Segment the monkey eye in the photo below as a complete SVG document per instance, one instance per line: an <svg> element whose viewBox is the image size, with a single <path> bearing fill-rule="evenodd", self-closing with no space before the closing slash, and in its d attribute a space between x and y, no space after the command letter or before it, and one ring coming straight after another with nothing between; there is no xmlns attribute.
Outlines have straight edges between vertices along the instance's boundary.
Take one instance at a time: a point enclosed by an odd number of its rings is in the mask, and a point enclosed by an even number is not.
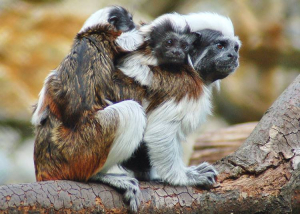
<svg viewBox="0 0 300 214"><path fill-rule="evenodd" d="M166 41L166 45L167 47L171 47L173 45L173 41L174 40L170 39Z"/></svg>
<svg viewBox="0 0 300 214"><path fill-rule="evenodd" d="M217 48L221 50L225 48L225 45L221 43L217 43Z"/></svg>
<svg viewBox="0 0 300 214"><path fill-rule="evenodd" d="M113 16L109 18L108 22L114 24L120 19L116 16Z"/></svg>
<svg viewBox="0 0 300 214"><path fill-rule="evenodd" d="M234 48L234 49L237 53L239 49L239 46L237 44Z"/></svg>
<svg viewBox="0 0 300 214"><path fill-rule="evenodd" d="M187 50L188 48L188 43L183 43L181 46L183 50Z"/></svg>

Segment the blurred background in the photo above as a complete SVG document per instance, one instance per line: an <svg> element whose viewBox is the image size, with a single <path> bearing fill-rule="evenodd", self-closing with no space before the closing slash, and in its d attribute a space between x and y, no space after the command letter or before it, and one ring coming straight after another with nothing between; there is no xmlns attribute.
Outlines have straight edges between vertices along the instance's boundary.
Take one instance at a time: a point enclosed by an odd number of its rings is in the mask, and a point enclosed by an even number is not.
<svg viewBox="0 0 300 214"><path fill-rule="evenodd" d="M221 82L221 91L214 94L214 116L209 118L207 124L189 139L192 145L195 140L199 139L199 133L216 130L233 124L258 121L269 107L288 85L293 81L300 71L300 0L230 0L163 0L112 0L108 1L97 0L0 0L0 184L34 182L33 152L34 134L30 122L32 106L36 102L45 78L51 70L56 68L69 51L74 37L90 14L103 7L110 5L120 5L129 9L134 15L135 22L149 21L162 14L175 11L184 14L201 11L210 11L219 13L230 17L234 23L236 35L240 37L243 44L240 54L240 66L236 72ZM205 135L204 139L210 137Z"/></svg>

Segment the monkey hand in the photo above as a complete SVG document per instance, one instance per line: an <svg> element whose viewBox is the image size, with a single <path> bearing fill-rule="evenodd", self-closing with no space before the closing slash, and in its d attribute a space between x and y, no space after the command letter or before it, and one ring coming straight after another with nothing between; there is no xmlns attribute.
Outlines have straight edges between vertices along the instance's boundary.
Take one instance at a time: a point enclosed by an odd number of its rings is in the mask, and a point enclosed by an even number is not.
<svg viewBox="0 0 300 214"><path fill-rule="evenodd" d="M206 162L203 163L197 166L193 166L189 167L186 173L187 176L190 183L190 185L200 186L207 189L212 187L212 185L216 182L217 176L218 173L214 167Z"/></svg>
<svg viewBox="0 0 300 214"><path fill-rule="evenodd" d="M127 32L123 32L116 40L117 45L121 48L121 51L125 52L132 51L136 50L142 43L143 45L143 38L141 34L135 29L132 30Z"/></svg>

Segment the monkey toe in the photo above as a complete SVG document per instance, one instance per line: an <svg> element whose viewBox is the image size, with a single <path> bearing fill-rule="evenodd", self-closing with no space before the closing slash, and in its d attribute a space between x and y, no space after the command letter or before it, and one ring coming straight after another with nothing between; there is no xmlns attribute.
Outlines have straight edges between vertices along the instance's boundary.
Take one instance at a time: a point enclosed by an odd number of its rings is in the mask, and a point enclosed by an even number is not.
<svg viewBox="0 0 300 214"><path fill-rule="evenodd" d="M214 174L216 177L218 174L218 173L214 167L206 162L203 163L195 167L195 170L199 173L201 174L210 173Z"/></svg>
<svg viewBox="0 0 300 214"><path fill-rule="evenodd" d="M207 189L211 188L216 181L216 178L218 173L213 166L205 162L197 166L192 166L187 174L190 180L192 185L194 185Z"/></svg>
<svg viewBox="0 0 300 214"><path fill-rule="evenodd" d="M136 212L137 212L138 208L140 204L140 200L139 195L140 195L140 191L139 187L133 186L135 187L129 188L127 189L124 194L124 202L128 204L131 211Z"/></svg>

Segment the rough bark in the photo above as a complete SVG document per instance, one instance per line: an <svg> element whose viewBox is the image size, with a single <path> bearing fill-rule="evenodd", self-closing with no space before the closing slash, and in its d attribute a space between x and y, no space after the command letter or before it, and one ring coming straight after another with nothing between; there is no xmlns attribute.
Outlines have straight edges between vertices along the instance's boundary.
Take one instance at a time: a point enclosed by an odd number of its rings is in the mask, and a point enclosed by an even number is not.
<svg viewBox="0 0 300 214"><path fill-rule="evenodd" d="M218 161L215 165L219 172L219 184L209 191L191 187L174 187L161 184L147 183L141 183L142 192L140 213L300 213L300 91L300 75L278 99L266 113L249 137L236 152ZM32 212L37 213L49 213L57 211L64 213L76 212L81 213L123 213L128 211L122 200L121 195L109 187L98 184L88 184L69 181L49 181L37 183L6 185L0 187L0 210L4 213Z"/></svg>

